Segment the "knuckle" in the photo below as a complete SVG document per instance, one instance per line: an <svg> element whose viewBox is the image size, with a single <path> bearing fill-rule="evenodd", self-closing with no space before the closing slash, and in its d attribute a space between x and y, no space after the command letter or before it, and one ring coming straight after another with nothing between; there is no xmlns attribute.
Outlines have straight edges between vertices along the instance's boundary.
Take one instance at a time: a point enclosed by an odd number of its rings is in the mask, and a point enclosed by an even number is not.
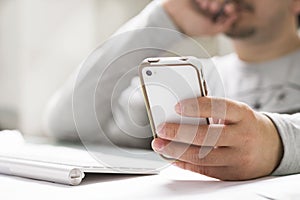
<svg viewBox="0 0 300 200"><path fill-rule="evenodd" d="M174 124L166 124L165 127L166 133L169 138L175 138L177 134L177 126Z"/></svg>
<svg viewBox="0 0 300 200"><path fill-rule="evenodd" d="M190 147L187 153L191 155L195 155L199 157L199 155L200 149L197 147L193 146L191 147Z"/></svg>
<svg viewBox="0 0 300 200"><path fill-rule="evenodd" d="M256 122L257 120L257 116L256 112L249 107L248 108L247 113L248 117L251 121Z"/></svg>
<svg viewBox="0 0 300 200"><path fill-rule="evenodd" d="M209 149L205 149L202 151L201 152L201 148L198 154L198 164L203 165L205 165L215 163L219 161L219 157L218 159L215 154L212 151L214 150L210 148Z"/></svg>
<svg viewBox="0 0 300 200"><path fill-rule="evenodd" d="M200 164L199 157L199 155L197 154L190 154L184 158L186 159L186 160L191 163L196 164Z"/></svg>
<svg viewBox="0 0 300 200"><path fill-rule="evenodd" d="M202 145L203 143L204 137L208 134L208 130L206 128L206 130L199 128L198 129L193 139L193 143L197 145Z"/></svg>
<svg viewBox="0 0 300 200"><path fill-rule="evenodd" d="M252 109L245 103L240 102L239 105L240 110L242 110L244 112L248 112Z"/></svg>
<svg viewBox="0 0 300 200"><path fill-rule="evenodd" d="M191 164L186 164L186 169L191 171L196 172L198 171L198 166Z"/></svg>
<svg viewBox="0 0 300 200"><path fill-rule="evenodd" d="M198 168L200 174L206 175L210 175L211 174L210 169L209 167L200 166L199 169Z"/></svg>
<svg viewBox="0 0 300 200"><path fill-rule="evenodd" d="M190 149L184 153L181 157L181 159L185 160L187 162L197 165L203 165L208 162L207 156L204 158L200 158L200 149L195 147L190 147L192 148L188 148Z"/></svg>
<svg viewBox="0 0 300 200"><path fill-rule="evenodd" d="M194 148L190 147L188 151L184 153L186 154L184 155L187 160L192 161L194 162L192 163L198 163L199 159L199 150L198 148Z"/></svg>
<svg viewBox="0 0 300 200"><path fill-rule="evenodd" d="M205 139L205 145L210 146L217 146L220 144L224 144L224 140L229 132L229 126L225 125L210 125L206 133L203 137L203 142Z"/></svg>
<svg viewBox="0 0 300 200"><path fill-rule="evenodd" d="M203 166L208 163L210 163L210 159L207 157L209 156L205 156L204 158L199 158L199 155L197 159L197 164L199 165L203 165Z"/></svg>
<svg viewBox="0 0 300 200"><path fill-rule="evenodd" d="M241 103L241 108L246 115L248 120L251 120L256 119L256 112L248 105L244 103Z"/></svg>

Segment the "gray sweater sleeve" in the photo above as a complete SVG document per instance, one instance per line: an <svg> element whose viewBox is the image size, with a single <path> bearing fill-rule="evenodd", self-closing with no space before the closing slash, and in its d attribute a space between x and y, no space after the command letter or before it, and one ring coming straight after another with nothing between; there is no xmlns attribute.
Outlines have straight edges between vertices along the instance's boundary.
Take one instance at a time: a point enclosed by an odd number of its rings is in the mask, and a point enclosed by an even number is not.
<svg viewBox="0 0 300 200"><path fill-rule="evenodd" d="M300 173L300 113L297 113L292 115L280 114L270 113L266 113L266 115L270 117L276 126L279 133L280 134L283 145L284 150L283 157L279 165L275 170L272 175L284 175L291 174Z"/></svg>
<svg viewBox="0 0 300 200"><path fill-rule="evenodd" d="M104 142L105 139L122 141L126 140L136 144L140 142L140 139L131 137L127 134L123 134L111 123L115 117L112 110L116 109L121 94L130 84L131 79L137 75L137 66L144 58L158 56L168 51L168 47L182 40L183 36L176 29L176 27L164 11L160 0L156 0L151 3L138 15L123 26L108 40L94 51L82 64L74 73L66 83L53 97L50 101L46 110L44 123L45 131L53 137L62 140L85 140L99 142Z"/></svg>

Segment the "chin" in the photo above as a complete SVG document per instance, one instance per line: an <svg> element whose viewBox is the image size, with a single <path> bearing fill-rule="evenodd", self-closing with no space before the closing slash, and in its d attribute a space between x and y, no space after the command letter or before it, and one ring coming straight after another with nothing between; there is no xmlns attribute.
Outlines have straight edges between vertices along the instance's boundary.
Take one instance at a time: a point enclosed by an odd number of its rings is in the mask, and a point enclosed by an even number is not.
<svg viewBox="0 0 300 200"><path fill-rule="evenodd" d="M225 32L225 35L233 39L247 39L252 37L255 36L256 32L256 29L252 28L247 28L241 29L233 28L229 30L230 31Z"/></svg>

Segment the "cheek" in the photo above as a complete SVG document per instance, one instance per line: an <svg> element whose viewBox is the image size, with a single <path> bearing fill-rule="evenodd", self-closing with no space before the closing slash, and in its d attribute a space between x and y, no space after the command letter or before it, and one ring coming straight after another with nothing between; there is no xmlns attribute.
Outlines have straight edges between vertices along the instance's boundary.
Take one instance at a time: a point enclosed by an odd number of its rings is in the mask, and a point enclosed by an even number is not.
<svg viewBox="0 0 300 200"><path fill-rule="evenodd" d="M263 18L270 18L273 16L280 15L283 13L287 13L291 12L291 0L257 0L254 5L255 7L256 13L257 15L262 17Z"/></svg>
<svg viewBox="0 0 300 200"><path fill-rule="evenodd" d="M286 3L281 3L283 2L287 2L283 0L277 1L279 0L273 0L272 3L265 3L271 1L265 1L267 2L262 1L261 6L257 7L255 11L255 12L257 23L268 26L269 25L273 25L280 24L280 22L285 20L290 13L290 11L287 6Z"/></svg>

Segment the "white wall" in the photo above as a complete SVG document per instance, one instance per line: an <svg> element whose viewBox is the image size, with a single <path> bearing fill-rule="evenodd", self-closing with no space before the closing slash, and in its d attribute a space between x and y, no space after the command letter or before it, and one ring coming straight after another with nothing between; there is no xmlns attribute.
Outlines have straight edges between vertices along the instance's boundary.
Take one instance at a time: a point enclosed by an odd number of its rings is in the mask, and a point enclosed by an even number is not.
<svg viewBox="0 0 300 200"><path fill-rule="evenodd" d="M0 117L0 125L9 128L17 127L26 133L35 134L41 134L41 127L42 115L46 102L56 89L66 80L69 75L88 54L93 49L115 31L120 25L139 12L150 0L40 0L0 0ZM19 121L15 120L18 115Z"/></svg>
<svg viewBox="0 0 300 200"><path fill-rule="evenodd" d="M42 120L42 114L47 101L56 89L66 80L69 75L88 54L94 48L106 39L122 24L130 18L138 13L150 0L0 0L0 127L3 123L9 128L17 127L23 132L29 134L42 134L41 124ZM208 39L205 43L212 53L216 53L217 45L215 39ZM18 116L19 121L15 120Z"/></svg>
<svg viewBox="0 0 300 200"><path fill-rule="evenodd" d="M19 57L19 50L18 46L19 42L19 32L18 15L14 12L10 12L17 9L17 0L0 0L0 64L0 127L3 126L7 128L14 128L17 124L17 110L19 106L20 90L20 79L18 59Z"/></svg>
<svg viewBox="0 0 300 200"><path fill-rule="evenodd" d="M47 101L51 95L64 81L67 77L95 45L95 36L96 28L94 25L94 0L23 0L19 5L22 35L21 38L21 45L22 49L21 56L21 83L20 122L20 127L24 133L39 134L41 131L42 114Z"/></svg>

